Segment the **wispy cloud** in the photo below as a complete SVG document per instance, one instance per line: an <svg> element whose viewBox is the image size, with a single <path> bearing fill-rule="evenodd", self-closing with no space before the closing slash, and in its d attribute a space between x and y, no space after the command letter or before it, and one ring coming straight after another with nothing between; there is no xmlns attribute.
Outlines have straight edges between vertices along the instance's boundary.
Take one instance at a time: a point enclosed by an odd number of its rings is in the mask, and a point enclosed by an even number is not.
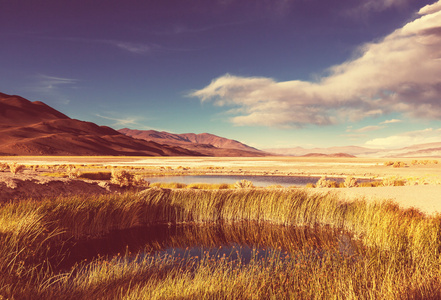
<svg viewBox="0 0 441 300"><path fill-rule="evenodd" d="M51 76L42 74L38 74L33 77L33 82L28 88L28 89L40 94L44 97L53 101L59 102L65 104L69 104L70 100L68 96L66 96L66 89L75 89L79 80L70 78L63 77Z"/></svg>
<svg viewBox="0 0 441 300"><path fill-rule="evenodd" d="M154 43L142 42L130 42L121 40L105 39L95 39L76 37L56 37L58 38L50 37L41 37L45 39L65 41L79 43L100 44L107 45L123 50L130 53L139 54L149 54L153 52L161 49L161 46Z"/></svg>
<svg viewBox="0 0 441 300"><path fill-rule="evenodd" d="M113 40L105 41L103 39L102 43L106 43L117 47L123 50L136 54L144 54L149 53L159 48L159 46L157 45L152 44L132 43L120 41L111 41Z"/></svg>
<svg viewBox="0 0 441 300"><path fill-rule="evenodd" d="M392 120L387 120L380 123L381 124L389 124L398 123L402 122L402 120L396 119L390 119Z"/></svg>
<svg viewBox="0 0 441 300"><path fill-rule="evenodd" d="M297 80L278 82L272 78L256 77L240 77L227 74L214 80L207 86L190 94L204 101L211 101L218 106L228 106L234 109L234 114L230 120L236 125L260 125L284 127L289 126L302 126L310 124L323 125L334 124L346 120L357 121L368 115L381 115L393 112L401 113L409 117L427 119L441 119L441 34L441 0L434 4L421 9L418 18L393 32L380 41L366 44L360 47L356 58L330 68L329 74L314 82Z"/></svg>
<svg viewBox="0 0 441 300"><path fill-rule="evenodd" d="M116 128L122 128L126 127L131 128L129 127L135 128L141 130L159 130L149 126L145 126L141 121L145 119L143 118L134 116L120 117L113 116L118 114L114 112L108 112L107 115L100 114L96 114L94 115L98 117L112 122L110 122L109 126Z"/></svg>
<svg viewBox="0 0 441 300"><path fill-rule="evenodd" d="M385 138L378 138L370 140L365 143L365 146L369 147L382 148L398 148L412 145L417 144L431 143L436 142L441 142L441 129L426 128L428 129L407 132L397 135L390 136Z"/></svg>
<svg viewBox="0 0 441 300"><path fill-rule="evenodd" d="M348 128L347 131L347 132L362 133L374 131L376 131L384 128L384 126L370 125L372 126L367 126L357 129L352 129Z"/></svg>
<svg viewBox="0 0 441 300"><path fill-rule="evenodd" d="M138 122L138 118L131 117L125 118L117 118L106 116L104 116L100 114L95 114L97 117L112 121L114 122L113 125L116 126L123 126L138 125L137 120Z"/></svg>

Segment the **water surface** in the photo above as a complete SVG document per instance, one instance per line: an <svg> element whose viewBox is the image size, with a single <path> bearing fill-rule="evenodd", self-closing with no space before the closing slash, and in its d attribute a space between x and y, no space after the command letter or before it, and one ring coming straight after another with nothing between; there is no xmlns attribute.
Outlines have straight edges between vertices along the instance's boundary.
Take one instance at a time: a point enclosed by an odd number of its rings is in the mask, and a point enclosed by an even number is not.
<svg viewBox="0 0 441 300"><path fill-rule="evenodd" d="M71 245L70 254L58 265L58 269L67 270L76 263L86 263L98 258L111 259L116 256L128 255L134 258L147 255L166 255L178 258L210 257L214 259L225 259L247 263L253 258L258 259L275 256L281 259L307 254L318 258L328 251L339 253L345 256L352 256L356 254L355 242L351 238L350 234L337 230L325 227L314 228L294 226L285 226L244 221L230 224L166 224L135 228L134 229L114 231L102 238L90 240L78 241Z"/></svg>
<svg viewBox="0 0 441 300"><path fill-rule="evenodd" d="M159 182L164 183L169 183L174 182L187 184L196 183L221 184L222 183L233 184L244 179L252 182L256 186L265 187L273 185L280 185L285 187L296 186L304 186L309 183L315 184L320 178L315 176L262 176L240 175L191 175L187 176L176 176L154 177L148 177L144 178L151 183ZM339 182L344 182L344 178L333 178L332 180Z"/></svg>

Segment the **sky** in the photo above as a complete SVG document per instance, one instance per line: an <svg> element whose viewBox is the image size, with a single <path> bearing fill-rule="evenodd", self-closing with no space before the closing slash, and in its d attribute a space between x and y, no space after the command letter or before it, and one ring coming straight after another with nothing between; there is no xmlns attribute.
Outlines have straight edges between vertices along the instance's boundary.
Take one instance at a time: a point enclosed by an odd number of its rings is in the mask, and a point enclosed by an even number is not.
<svg viewBox="0 0 441 300"><path fill-rule="evenodd" d="M42 101L73 118L116 128L149 129L178 133L209 133L237 140L260 149L300 147L309 148L353 145L374 148L396 148L422 143L441 142L441 1L430 0L186 0L88 0L62 1L0 0L0 92L22 96L31 101Z"/></svg>

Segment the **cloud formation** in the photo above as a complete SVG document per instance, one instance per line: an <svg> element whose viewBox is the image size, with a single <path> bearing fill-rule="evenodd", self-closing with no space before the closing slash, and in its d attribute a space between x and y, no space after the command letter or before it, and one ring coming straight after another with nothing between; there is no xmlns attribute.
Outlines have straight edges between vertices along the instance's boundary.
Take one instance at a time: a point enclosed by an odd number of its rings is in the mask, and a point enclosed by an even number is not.
<svg viewBox="0 0 441 300"><path fill-rule="evenodd" d="M387 120L380 123L381 124L389 124L398 123L402 122L402 120L396 119L390 119L392 120Z"/></svg>
<svg viewBox="0 0 441 300"><path fill-rule="evenodd" d="M367 126L357 129L348 129L347 132L363 133L367 132L376 131L384 128L384 126L370 125L372 126Z"/></svg>
<svg viewBox="0 0 441 300"><path fill-rule="evenodd" d="M370 140L365 143L365 146L369 147L378 148L397 148L404 147L412 145L430 143L440 142L441 129L426 128L428 129L407 132L397 135L390 136L385 138L378 138Z"/></svg>
<svg viewBox="0 0 441 300"><path fill-rule="evenodd" d="M216 106L230 107L231 121L237 125L261 125L281 127L303 126L308 124L323 125L335 124L344 121L356 121L369 116L376 116L396 112L415 118L441 119L441 0L434 4L423 7L419 12L419 17L393 32L378 42L367 43L359 48L356 58L330 68L327 75L314 82L296 80L279 82L271 78L259 77L243 77L227 74L216 79L202 89L192 92L190 96L197 97L203 101L212 101Z"/></svg>
<svg viewBox="0 0 441 300"><path fill-rule="evenodd" d="M65 94L64 89L68 88L70 89L75 88L78 81L77 79L67 78L64 77L50 76L42 74L38 74L33 78L35 82L29 87L29 89L42 95L46 98L59 102L63 104L69 104L70 100Z"/></svg>

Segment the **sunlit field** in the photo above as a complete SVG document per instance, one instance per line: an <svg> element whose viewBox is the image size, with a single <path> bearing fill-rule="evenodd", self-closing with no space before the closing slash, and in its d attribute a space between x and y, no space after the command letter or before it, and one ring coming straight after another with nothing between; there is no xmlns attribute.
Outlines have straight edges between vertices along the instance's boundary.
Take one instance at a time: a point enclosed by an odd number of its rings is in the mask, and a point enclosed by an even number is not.
<svg viewBox="0 0 441 300"><path fill-rule="evenodd" d="M436 299L441 298L440 249L440 215L427 216L414 209L403 210L391 202L340 201L335 194L328 193L318 194L306 189L173 189L151 188L141 192L129 192L119 195L60 197L38 201L24 200L2 205L0 209L0 294L3 298L78 299L199 299L203 298L256 299ZM118 230L160 224L233 224L237 222L250 224L246 236L253 236L253 224L268 224L281 225L289 231L305 227L315 231L313 236L305 236L287 249L278 248L278 237L267 236L274 251L262 258L256 255L247 263L225 259L214 259L210 256L177 258L169 255L144 255L124 252L112 257L98 257L90 261L81 261L66 270L60 270L60 266L75 243L96 238ZM342 252L341 241L335 241L341 231L350 236L352 251Z"/></svg>

